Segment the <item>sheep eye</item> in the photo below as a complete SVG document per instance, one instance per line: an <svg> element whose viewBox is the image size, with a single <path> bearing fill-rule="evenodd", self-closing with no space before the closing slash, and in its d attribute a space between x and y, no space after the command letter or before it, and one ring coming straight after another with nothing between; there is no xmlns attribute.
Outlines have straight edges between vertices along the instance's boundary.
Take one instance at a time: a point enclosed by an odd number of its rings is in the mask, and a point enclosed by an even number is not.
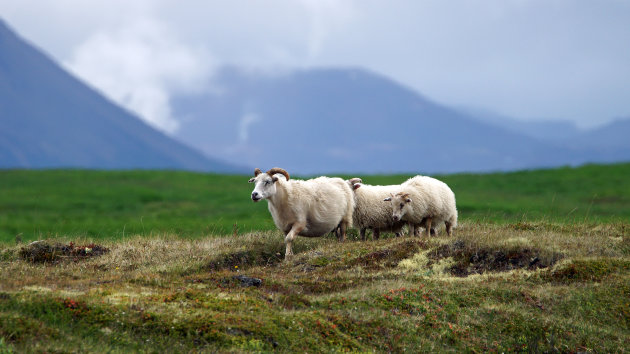
<svg viewBox="0 0 630 354"><path fill-rule="evenodd" d="M269 181L265 181L265 185L269 185L271 183Z"/></svg>
<svg viewBox="0 0 630 354"><path fill-rule="evenodd" d="M404 204L401 203L400 206L401 210L403 208Z"/></svg>

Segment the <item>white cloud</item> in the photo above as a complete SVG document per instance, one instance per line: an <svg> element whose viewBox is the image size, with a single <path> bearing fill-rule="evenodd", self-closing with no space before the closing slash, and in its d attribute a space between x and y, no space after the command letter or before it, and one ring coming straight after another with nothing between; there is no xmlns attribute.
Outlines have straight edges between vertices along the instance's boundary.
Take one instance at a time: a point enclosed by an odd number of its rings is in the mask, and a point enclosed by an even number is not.
<svg viewBox="0 0 630 354"><path fill-rule="evenodd" d="M308 31L307 52L307 57L312 60L320 54L327 39L336 32L340 32L344 25L349 24L357 11L354 7L352 2L348 1L344 2L335 0L300 0L300 4L307 10L309 23Z"/></svg>
<svg viewBox="0 0 630 354"><path fill-rule="evenodd" d="M244 144L248 142L249 136L249 128L252 124L261 120L260 115L253 113L245 113L241 118L239 122L238 139L239 143Z"/></svg>
<svg viewBox="0 0 630 354"><path fill-rule="evenodd" d="M168 26L154 20L146 19L138 19L132 23L111 31L98 31L75 49L71 58L65 65L70 70L100 90L111 99L137 114L151 124L168 133L173 133L178 127L178 121L171 113L169 98L176 93L193 92L202 88L210 76L213 66L206 51L200 48L192 48L175 38Z"/></svg>

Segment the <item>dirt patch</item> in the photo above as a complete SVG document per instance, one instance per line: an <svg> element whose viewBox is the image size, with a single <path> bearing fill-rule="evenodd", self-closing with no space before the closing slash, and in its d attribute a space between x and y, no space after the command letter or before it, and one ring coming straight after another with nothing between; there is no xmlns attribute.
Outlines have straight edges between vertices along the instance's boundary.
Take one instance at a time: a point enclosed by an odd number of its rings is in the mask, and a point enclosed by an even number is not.
<svg viewBox="0 0 630 354"><path fill-rule="evenodd" d="M284 255L280 252L280 248L277 250L253 249L224 254L219 256L212 260L207 264L206 268L213 271L228 269L232 270L245 269L254 266L273 266L280 263L284 260Z"/></svg>
<svg viewBox="0 0 630 354"><path fill-rule="evenodd" d="M110 251L108 248L93 243L86 245L75 245L72 241L68 244L54 243L49 243L45 241L35 241L26 246L21 248L19 254L21 258L33 263L57 263L64 260L68 260L77 261L102 255Z"/></svg>
<svg viewBox="0 0 630 354"><path fill-rule="evenodd" d="M376 251L356 258L349 262L349 266L354 266L359 265L367 269L390 268L396 267L400 261L410 257L422 248L426 247L424 241L411 239L397 244L392 247Z"/></svg>
<svg viewBox="0 0 630 354"><path fill-rule="evenodd" d="M533 248L524 247L520 248L494 248L482 246L477 246L463 240L457 240L453 242L439 247L428 254L429 259L436 262L442 259L452 257L455 263L449 270L451 274L456 276L465 277L472 274L482 274L488 272L499 272L520 269L532 270L549 267L554 264L563 257L561 254L553 253Z"/></svg>

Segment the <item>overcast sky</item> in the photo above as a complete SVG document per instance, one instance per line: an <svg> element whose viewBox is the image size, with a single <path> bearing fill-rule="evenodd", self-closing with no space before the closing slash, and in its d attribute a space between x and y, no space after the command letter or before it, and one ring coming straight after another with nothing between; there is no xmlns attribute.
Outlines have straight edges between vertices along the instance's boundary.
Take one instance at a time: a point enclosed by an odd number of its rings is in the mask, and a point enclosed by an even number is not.
<svg viewBox="0 0 630 354"><path fill-rule="evenodd" d="M263 1L153 0L0 0L0 16L18 33L47 52L67 68L165 131L174 131L178 124L170 109L169 100L175 95L206 89L205 85L219 66L229 64L272 73L288 69L327 66L362 67L387 76L443 104L487 110L524 120L537 119L569 119L584 127L599 125L616 118L630 117L630 0L408 0L379 1L363 0L267 0Z"/></svg>

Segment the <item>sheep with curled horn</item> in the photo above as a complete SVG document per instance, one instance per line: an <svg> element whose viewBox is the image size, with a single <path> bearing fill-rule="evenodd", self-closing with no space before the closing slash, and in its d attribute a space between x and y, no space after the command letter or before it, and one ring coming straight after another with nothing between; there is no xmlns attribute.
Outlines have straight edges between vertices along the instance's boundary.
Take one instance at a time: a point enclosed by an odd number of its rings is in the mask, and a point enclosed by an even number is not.
<svg viewBox="0 0 630 354"><path fill-rule="evenodd" d="M256 184L250 198L255 202L265 199L268 201L268 208L278 229L284 233L286 246L285 259L293 255L292 243L296 236L317 237L322 236L330 232L335 232L340 242L344 240L347 228L352 224L352 217L355 205L353 193L349 185L342 178L330 178L324 176L307 180L300 180L290 179L289 173L283 169L275 167L264 173L256 167L253 177L248 182Z"/></svg>

